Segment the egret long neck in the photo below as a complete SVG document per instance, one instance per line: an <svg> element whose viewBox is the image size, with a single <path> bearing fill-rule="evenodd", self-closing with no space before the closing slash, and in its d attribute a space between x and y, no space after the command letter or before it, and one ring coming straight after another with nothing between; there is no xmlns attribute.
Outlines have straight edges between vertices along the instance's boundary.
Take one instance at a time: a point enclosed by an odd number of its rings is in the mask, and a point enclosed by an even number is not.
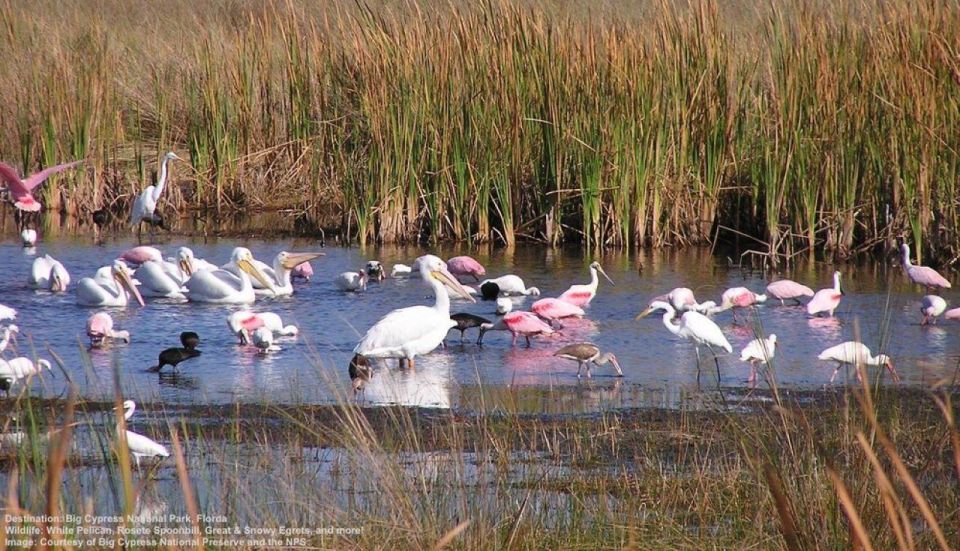
<svg viewBox="0 0 960 551"><path fill-rule="evenodd" d="M675 311L671 308L667 309L662 318L662 321L665 327L672 333L676 335L680 333L680 327L672 323L671 319L675 315Z"/></svg>
<svg viewBox="0 0 960 551"><path fill-rule="evenodd" d="M165 156L161 164L161 169L158 181L155 190L154 195L158 200L165 186L166 181L167 177L167 166L170 158Z"/></svg>

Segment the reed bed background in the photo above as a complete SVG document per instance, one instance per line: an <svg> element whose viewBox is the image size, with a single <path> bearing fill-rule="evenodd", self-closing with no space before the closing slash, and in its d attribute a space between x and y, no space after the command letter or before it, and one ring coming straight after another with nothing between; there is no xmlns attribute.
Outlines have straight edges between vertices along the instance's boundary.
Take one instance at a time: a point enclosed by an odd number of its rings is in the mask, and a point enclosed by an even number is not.
<svg viewBox="0 0 960 551"><path fill-rule="evenodd" d="M960 258L958 170L960 159L960 6L956 0L767 3L663 0L646 4L485 0L477 2L289 3L259 1L146 3L109 0L69 4L4 0L0 16L0 96L0 157L27 170L71 158L86 158L87 168L43 188L48 208L79 215L108 204L123 218L134 193L146 184L159 153L171 148L188 153L192 169L178 169L164 209L215 209L217 213L288 208L320 224L332 224L360 242L429 240L582 242L588 246L669 246L747 235L774 261L817 249L843 255L908 238L926 258L948 266Z"/></svg>

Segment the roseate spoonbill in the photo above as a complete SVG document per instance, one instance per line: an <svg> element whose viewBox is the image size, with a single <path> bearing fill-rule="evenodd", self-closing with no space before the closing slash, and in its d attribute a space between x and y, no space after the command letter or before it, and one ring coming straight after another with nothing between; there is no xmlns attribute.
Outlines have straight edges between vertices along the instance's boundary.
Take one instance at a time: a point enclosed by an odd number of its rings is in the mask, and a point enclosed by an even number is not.
<svg viewBox="0 0 960 551"><path fill-rule="evenodd" d="M272 331L276 336L296 336L299 332L298 328L294 325L284 325L281 318L278 314L271 312L254 313L250 311L244 310L230 314L227 319L227 323L232 333L236 335L239 339L240 344L248 344L253 331L261 327L266 327Z"/></svg>
<svg viewBox="0 0 960 551"><path fill-rule="evenodd" d="M304 262L294 268L291 272L291 280L303 279L305 281L309 283L314 274L312 266L309 262Z"/></svg>
<svg viewBox="0 0 960 551"><path fill-rule="evenodd" d="M42 257L36 258L32 264L31 274L27 281L32 287L40 289L46 289L52 292L65 292L70 282L70 275L62 264L47 253Z"/></svg>
<svg viewBox="0 0 960 551"><path fill-rule="evenodd" d="M352 352L370 358L398 358L402 367L404 360L413 368L416 356L428 353L440 345L449 330L456 324L450 317L449 307L450 301L447 290L447 286L451 287L467 300L475 302L468 292L447 269L446 264L443 260L433 255L425 255L416 260L422 280L432 288L436 298L434 306L415 306L394 310L382 318L370 328Z"/></svg>
<svg viewBox="0 0 960 551"><path fill-rule="evenodd" d="M396 278L409 276L412 272L412 267L407 265L398 263L393 265L391 271L391 277Z"/></svg>
<svg viewBox="0 0 960 551"><path fill-rule="evenodd" d="M130 343L130 335L128 331L124 330L118 331L114 329L114 321L108 312L96 312L88 318L86 326L86 333L90 340L91 347L100 347L113 340L121 340L126 343Z"/></svg>
<svg viewBox="0 0 960 551"><path fill-rule="evenodd" d="M485 268L476 260L469 256L458 256L452 258L447 261L447 268L450 273L458 277L472 277L479 283L480 277L486 274Z"/></svg>
<svg viewBox="0 0 960 551"><path fill-rule="evenodd" d="M51 176L79 165L83 161L76 161L58 165L40 171L22 180L14 168L0 161L0 177L5 181L11 200L16 208L24 212L40 212L41 204L32 196L32 191Z"/></svg>
<svg viewBox="0 0 960 551"><path fill-rule="evenodd" d="M254 260L254 265L265 275L272 285L263 285L256 281L251 282L256 295L288 296L294 292L290 276L293 269L300 264L324 256L325 253L317 252L301 253L281 251L274 258L272 267L258 261ZM224 265L223 269L239 277L241 270L234 259Z"/></svg>
<svg viewBox="0 0 960 551"><path fill-rule="evenodd" d="M29 228L22 230L21 234L22 244L24 248L30 248L36 245L37 238L37 234L36 230Z"/></svg>
<svg viewBox="0 0 960 551"><path fill-rule="evenodd" d="M117 426L118 438L124 438L128 449L135 459L138 470L140 469L140 458L164 458L169 457L169 452L164 446L147 437L129 430L123 430L122 424L118 421ZM132 400L123 401L124 419L128 421L131 419L136 409L136 403Z"/></svg>
<svg viewBox="0 0 960 551"><path fill-rule="evenodd" d="M363 392L367 384L373 376L373 367L367 358L359 354L355 354L350 361L348 368L348 373L351 380L351 385L355 398L359 394Z"/></svg>
<svg viewBox="0 0 960 551"><path fill-rule="evenodd" d="M508 297L501 297L496 299L496 306L495 311L497 315L503 315L508 313L513 310L513 301Z"/></svg>
<svg viewBox="0 0 960 551"><path fill-rule="evenodd" d="M154 247L141 245L129 249L123 252L118 258L135 267L139 266L151 260L159 262L163 262L163 256L160 250Z"/></svg>
<svg viewBox="0 0 960 551"><path fill-rule="evenodd" d="M553 328L536 315L530 312L518 311L508 313L502 317L496 322L481 325L478 344L482 344L483 336L489 331L509 331L512 335L512 344L515 345L518 337L521 336L525 337L527 348L531 345L530 337L540 335L551 335L555 333Z"/></svg>
<svg viewBox="0 0 960 551"><path fill-rule="evenodd" d="M11 339L16 340L16 336L19 332L18 326L14 324L9 325L4 327L0 332L0 353L6 350L9 344Z"/></svg>
<svg viewBox="0 0 960 551"><path fill-rule="evenodd" d="M386 278L385 271L380 261L374 260L370 260L365 264L364 270L371 280L381 281Z"/></svg>
<svg viewBox="0 0 960 551"><path fill-rule="evenodd" d="M99 269L93 278L82 278L77 285L77 303L86 306L126 306L132 295L141 306L145 306L142 296L133 281L131 271L122 261L116 259L111 266L105 266Z"/></svg>
<svg viewBox="0 0 960 551"><path fill-rule="evenodd" d="M704 315L693 311L684 312L680 317L679 324L675 324L671 321L677 313L669 303L661 301L654 301L649 307L636 317L640 319L658 310L664 310L662 321L664 326L675 335L694 341L697 358L697 381L699 385L700 373L700 346L705 345L714 355L719 385L720 377L719 360L713 347L718 347L731 354L732 347L723 334L718 325Z"/></svg>
<svg viewBox="0 0 960 551"><path fill-rule="evenodd" d="M582 317L586 314L583 309L570 303L554 298L544 298L535 302L530 306L530 310L542 318L549 320L557 320L568 317Z"/></svg>
<svg viewBox="0 0 960 551"><path fill-rule="evenodd" d="M252 344L262 353L277 351L281 349L279 346L274 344L274 336L272 331L266 327L258 327L253 333L251 337Z"/></svg>
<svg viewBox="0 0 960 551"><path fill-rule="evenodd" d="M604 276L611 285L614 285L613 281L607 275L602 268L599 262L594 261L589 265L589 269L591 276L591 283L583 285L573 285L566 291L560 295L559 299L573 304L582 308L588 306L597 293L598 283L598 272Z"/></svg>
<svg viewBox="0 0 960 551"><path fill-rule="evenodd" d="M792 300L801 305L800 297L814 297L814 291L809 287L788 279L783 279L770 283L766 288L766 294L775 299L780 299L783 306L786 300Z"/></svg>
<svg viewBox="0 0 960 551"><path fill-rule="evenodd" d="M173 152L168 152L162 159L159 178L156 185L151 185L143 190L134 202L131 212L131 227L135 227L139 236L141 228L143 222L147 222L152 226L157 225L163 228L163 220L156 213L156 208L166 184L168 173L168 163L172 160L182 160Z"/></svg>
<svg viewBox="0 0 960 551"><path fill-rule="evenodd" d="M365 269L354 272L344 272L340 274L335 278L334 283L338 290L349 292L364 291L366 287L369 277Z"/></svg>
<svg viewBox="0 0 960 551"><path fill-rule="evenodd" d="M600 349L594 344L586 342L566 345L555 352L554 356L578 362L578 368L577 377L581 378L581 370L586 366L586 374L587 378L591 378L591 363L599 366L611 363L615 369L618 377L622 377L623 373L615 355L609 352L601 354Z"/></svg>
<svg viewBox="0 0 960 551"><path fill-rule="evenodd" d="M812 299L807 303L807 313L814 316L822 312L827 312L829 317L834 316L834 310L839 306L843 293L841 285L841 272L835 271L833 276L834 284L833 288L821 289L817 291Z"/></svg>
<svg viewBox="0 0 960 551"><path fill-rule="evenodd" d="M740 356L740 361L750 362L751 373L748 379L748 384L754 385L756 381L756 370L757 364L762 364L766 365L775 355L777 338L775 334L770 334L766 339L758 338L751 341L742 349Z"/></svg>
<svg viewBox="0 0 960 551"><path fill-rule="evenodd" d="M540 290L536 287L526 287L522 279L518 276L512 274L508 274L497 278L484 280L481 284L481 289L488 284L493 284L497 287L495 296L504 295L510 296L514 295L533 296L540 296Z"/></svg>
<svg viewBox="0 0 960 551"><path fill-rule="evenodd" d="M461 335L461 341L464 341L464 333L467 329L474 328L479 328L482 324L491 323L489 319L469 313L455 313L450 316L451 318L457 324L452 328L459 330Z"/></svg>
<svg viewBox="0 0 960 551"><path fill-rule="evenodd" d="M903 267L908 276L914 283L930 289L945 288L951 288L951 283L944 278L935 270L929 267L923 266L915 266L911 263L910 254L910 248L907 243L903 243L901 247Z"/></svg>
<svg viewBox="0 0 960 551"><path fill-rule="evenodd" d="M13 308L0 304L0 321L9 319L10 320L16 319L17 311Z"/></svg>
<svg viewBox="0 0 960 551"><path fill-rule="evenodd" d="M938 295L927 295L922 298L921 302L920 311L923 316L921 321L921 325L936 324L936 318L945 312L947 308L947 301Z"/></svg>
<svg viewBox="0 0 960 551"><path fill-rule="evenodd" d="M874 366L885 366L896 382L900 379L893 366L892 360L884 354L873 356L868 347L859 342L849 341L829 348L821 352L818 357L819 360L837 362L837 366L830 379L832 384L839 370L847 364L858 364ZM860 381L860 374L858 369L857 377Z"/></svg>
<svg viewBox="0 0 960 551"><path fill-rule="evenodd" d="M38 374L44 369L51 370L51 366L50 362L44 359L37 360L36 365L30 358L24 357L17 357L8 361L0 360L0 390L4 390L8 396L9 391L15 383L20 380L27 379Z"/></svg>
<svg viewBox="0 0 960 551"><path fill-rule="evenodd" d="M725 290L721 297L721 304L717 307L708 308L707 313L711 314L724 311L729 309L733 309L733 313L734 321L737 322L737 310L741 308L750 308L757 304L765 302L767 298L765 294L757 294L745 287L736 287Z"/></svg>
<svg viewBox="0 0 960 551"><path fill-rule="evenodd" d="M679 287L673 289L668 293L653 298L652 301L659 301L668 302L677 312L681 313L685 311L696 311L702 313L706 313L706 311L716 307L716 303L712 301L707 301L703 303L698 303L692 290L688 288Z"/></svg>
<svg viewBox="0 0 960 551"><path fill-rule="evenodd" d="M954 309L947 310L944 314L945 319L952 320L960 320L960 308L952 308Z"/></svg>
<svg viewBox="0 0 960 551"><path fill-rule="evenodd" d="M253 257L248 248L238 247L232 251L232 263L238 267L239 276L223 269L213 270L200 270L194 273L185 283L188 293L187 299L192 302L201 302L225 304L247 304L252 303L257 299L250 279L251 275L264 286L270 288L273 284L268 278L253 262Z"/></svg>

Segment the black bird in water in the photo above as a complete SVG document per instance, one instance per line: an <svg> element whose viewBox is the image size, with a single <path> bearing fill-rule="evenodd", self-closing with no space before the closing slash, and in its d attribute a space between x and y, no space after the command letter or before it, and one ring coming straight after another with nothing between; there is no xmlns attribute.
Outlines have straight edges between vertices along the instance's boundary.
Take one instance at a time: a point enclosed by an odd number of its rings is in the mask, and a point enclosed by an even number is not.
<svg viewBox="0 0 960 551"><path fill-rule="evenodd" d="M366 385L373 376L373 369L368 358L367 358L356 353L351 360L348 369L349 376L351 380L354 395L356 396L364 390Z"/></svg>
<svg viewBox="0 0 960 551"><path fill-rule="evenodd" d="M181 332L180 339L183 347L190 349L195 349L199 345L200 341L199 335L196 333L191 331Z"/></svg>
<svg viewBox="0 0 960 551"><path fill-rule="evenodd" d="M100 229L107 223L109 216L108 210L105 208L101 208L101 209L94 211L92 215L92 220L95 226Z"/></svg>
<svg viewBox="0 0 960 551"><path fill-rule="evenodd" d="M455 313L450 316L452 320L456 322L456 326L451 329L458 329L461 334L461 341L464 341L464 333L467 329L474 328L478 328L483 324L490 324L491 320L469 313Z"/></svg>
<svg viewBox="0 0 960 551"><path fill-rule="evenodd" d="M480 286L481 295L484 300L495 300L499 297L500 291L500 287L495 283L491 282L487 282Z"/></svg>
<svg viewBox="0 0 960 551"><path fill-rule="evenodd" d="M174 347L163 350L158 357L158 365L151 367L148 371L159 372L165 365L171 365L175 372L179 363L200 356L202 352L194 348L200 343L200 339L197 333L188 331L189 332L182 332L180 336L182 347Z"/></svg>

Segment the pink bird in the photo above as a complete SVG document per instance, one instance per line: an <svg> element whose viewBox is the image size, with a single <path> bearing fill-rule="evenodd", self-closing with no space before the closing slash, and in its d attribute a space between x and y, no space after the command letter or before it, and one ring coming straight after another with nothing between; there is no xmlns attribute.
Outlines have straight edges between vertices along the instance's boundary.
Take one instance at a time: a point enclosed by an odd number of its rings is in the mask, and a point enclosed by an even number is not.
<svg viewBox="0 0 960 551"><path fill-rule="evenodd" d="M902 243L901 250L903 256L902 261L903 267L910 279L916 284L929 288L951 288L951 284L935 270L929 267L912 265L910 257L910 249L908 244Z"/></svg>
<svg viewBox="0 0 960 551"><path fill-rule="evenodd" d="M736 287L727 289L722 295L720 307L710 309L708 313L714 313L730 309L734 309L734 321L737 321L737 309L751 307L757 304L765 302L767 298L765 294L757 294L744 287Z"/></svg>
<svg viewBox="0 0 960 551"><path fill-rule="evenodd" d="M458 256L452 258L447 261L447 270L452 274L456 276L471 276L479 283L480 277L486 274L485 268L476 260L469 256Z"/></svg>
<svg viewBox="0 0 960 551"><path fill-rule="evenodd" d="M525 337L528 348L530 345L530 337L538 335L550 335L554 334L553 328L536 315L530 312L518 311L509 313L500 318L496 323L485 323L480 325L480 336L478 340L478 344L482 344L483 337L486 332L492 330L501 330L511 332L513 337L512 342L515 346L518 337L521 336Z"/></svg>
<svg viewBox="0 0 960 551"><path fill-rule="evenodd" d="M121 254L119 258L127 262L138 266L152 260L159 262L163 260L161 252L156 248L148 246L138 246L130 249Z"/></svg>
<svg viewBox="0 0 960 551"><path fill-rule="evenodd" d="M613 282L606 274L599 263L595 261L590 264L589 269L591 276L591 280L590 284L573 285L558 298L561 300L583 308L589 305L589 304L596 295L599 282L598 273L603 275L613 286Z"/></svg>
<svg viewBox="0 0 960 551"><path fill-rule="evenodd" d="M947 310L944 314L945 319L952 320L960 320L960 308L952 308L954 309Z"/></svg>
<svg viewBox="0 0 960 551"><path fill-rule="evenodd" d="M829 317L832 317L835 309L839 306L843 293L840 280L841 273L837 270L834 274L834 284L833 288L821 289L816 292L813 298L807 304L807 308L808 314L815 316L822 312L828 312Z"/></svg>
<svg viewBox="0 0 960 551"><path fill-rule="evenodd" d="M68 163L62 164L47 168L22 180L16 170L7 164L0 163L0 177L5 181L13 202L18 209L29 212L39 212L42 205L32 196L32 191L51 176L74 167L83 161L75 161Z"/></svg>
<svg viewBox="0 0 960 551"><path fill-rule="evenodd" d="M783 279L770 283L766 288L766 294L773 298L781 300L782 306L785 300L793 300L800 305L800 297L814 297L814 292L811 288L791 280Z"/></svg>
<svg viewBox="0 0 960 551"><path fill-rule="evenodd" d="M308 261L298 265L292 270L291 275L291 279L302 279L309 282L314 273L311 265Z"/></svg>
<svg viewBox="0 0 960 551"><path fill-rule="evenodd" d="M542 318L549 320L555 320L567 317L582 317L586 314L583 309L577 306L555 298L546 298L536 301L531 305L530 310Z"/></svg>
<svg viewBox="0 0 960 551"><path fill-rule="evenodd" d="M110 340L122 340L129 343L129 331L114 331L114 321L108 312L96 312L88 319L86 329L87 334L90 339L92 347L100 347Z"/></svg>
<svg viewBox="0 0 960 551"><path fill-rule="evenodd" d="M927 295L922 298L921 303L920 311L923 317L921 321L921 325L936 324L936 318L947 310L947 304L946 300L939 296L935 295Z"/></svg>

